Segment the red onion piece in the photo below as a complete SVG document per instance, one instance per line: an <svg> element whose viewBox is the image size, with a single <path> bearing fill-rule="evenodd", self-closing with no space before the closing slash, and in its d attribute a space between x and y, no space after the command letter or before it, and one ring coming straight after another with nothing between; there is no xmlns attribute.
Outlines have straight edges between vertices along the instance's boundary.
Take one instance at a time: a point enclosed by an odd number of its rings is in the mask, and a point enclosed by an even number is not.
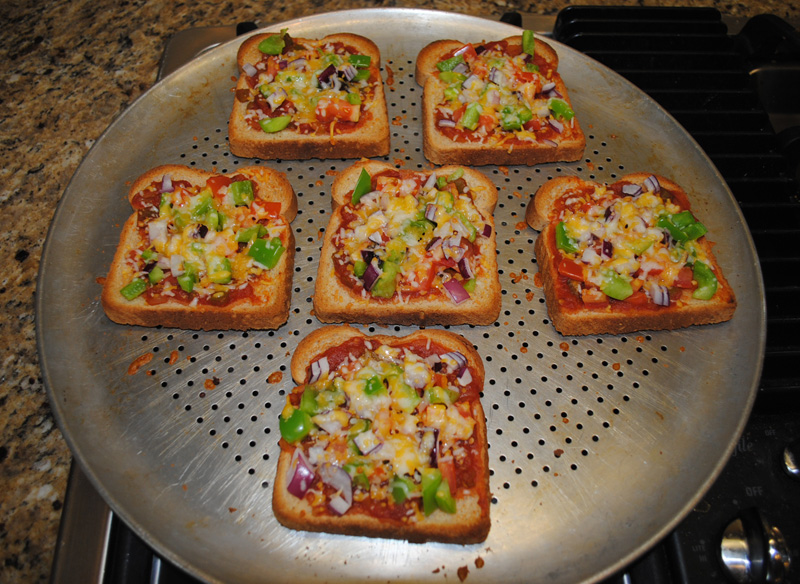
<svg viewBox="0 0 800 584"><path fill-rule="evenodd" d="M654 304L661 306L670 306L670 300L669 291L666 286L654 284L649 287L650 297Z"/></svg>
<svg viewBox="0 0 800 584"><path fill-rule="evenodd" d="M363 260L366 264L370 264L375 255L373 251L371 250L363 250L362 249L361 254Z"/></svg>
<svg viewBox="0 0 800 584"><path fill-rule="evenodd" d="M383 242L383 237L381 232L380 231L376 231L374 232L368 236L368 239L373 242L378 244L382 244Z"/></svg>
<svg viewBox="0 0 800 584"><path fill-rule="evenodd" d="M334 495L329 502L329 506L335 513L339 515L344 515L348 511L352 504L346 502L344 498L338 495Z"/></svg>
<svg viewBox="0 0 800 584"><path fill-rule="evenodd" d="M433 223L435 220L437 209L437 205L430 203L426 205L425 218Z"/></svg>
<svg viewBox="0 0 800 584"><path fill-rule="evenodd" d="M503 86L505 85L505 77L503 73L496 68L493 67L490 71L488 78L490 81L498 85Z"/></svg>
<svg viewBox="0 0 800 584"><path fill-rule="evenodd" d="M544 139L543 142L544 143L547 145L554 147L558 147L558 145L555 141L547 139Z"/></svg>
<svg viewBox="0 0 800 584"><path fill-rule="evenodd" d="M243 64L242 68L245 74L249 77L254 77L258 75L258 71L253 65L249 63L244 63L246 64Z"/></svg>
<svg viewBox="0 0 800 584"><path fill-rule="evenodd" d="M321 377L329 372L329 364L326 356L316 361L312 362L311 367L311 377L308 383L314 383Z"/></svg>
<svg viewBox="0 0 800 584"><path fill-rule="evenodd" d="M602 249L601 256L606 259L610 259L613 255L613 246L612 242L607 240L603 240L601 249Z"/></svg>
<svg viewBox="0 0 800 584"><path fill-rule="evenodd" d="M334 511L340 515L345 513L352 506L353 496L352 481L350 475L340 467L325 463L319 469L319 476L326 484L336 490L336 494L330 499L329 504Z"/></svg>
<svg viewBox="0 0 800 584"><path fill-rule="evenodd" d="M491 236L492 232L492 228L490 224L485 224L483 230L482 235L487 238Z"/></svg>
<svg viewBox="0 0 800 584"><path fill-rule="evenodd" d="M632 196L634 197L642 193L642 187L638 185L634 184L626 184L622 186L622 193L625 195Z"/></svg>
<svg viewBox="0 0 800 584"><path fill-rule="evenodd" d="M329 81L331 76L335 73L336 69L334 65L330 65L322 71L318 76L318 81L322 84L329 85Z"/></svg>
<svg viewBox="0 0 800 584"><path fill-rule="evenodd" d="M660 193L660 183L655 175L650 175L644 182L644 186L650 191L654 193Z"/></svg>
<svg viewBox="0 0 800 584"><path fill-rule="evenodd" d="M469 71L469 67L464 63L460 63L454 67L453 71L457 73L465 74Z"/></svg>
<svg viewBox="0 0 800 584"><path fill-rule="evenodd" d="M382 447L383 443L370 429L355 436L353 440L355 444L361 453L361 454L366 455L376 451Z"/></svg>
<svg viewBox="0 0 800 584"><path fill-rule="evenodd" d="M171 177L169 174L165 174L162 179L161 189L160 193L169 192L173 192L174 189Z"/></svg>
<svg viewBox="0 0 800 584"><path fill-rule="evenodd" d="M316 474L300 448L295 448L290 466L290 470L291 476L287 488L288 492L300 499L303 497L313 483Z"/></svg>
<svg viewBox="0 0 800 584"><path fill-rule="evenodd" d="M372 263L370 263L362 277L364 284L364 288L369 292L373 286L382 272Z"/></svg>
<svg viewBox="0 0 800 584"><path fill-rule="evenodd" d="M460 376L464 369L467 365L467 360L465 356L461 353L457 351L453 351L445 354L444 353L441 357L443 361L446 358L451 359L457 362L457 366L456 370L457 376Z"/></svg>
<svg viewBox="0 0 800 584"><path fill-rule="evenodd" d="M300 70L304 69L308 63L307 59L301 57L293 60L287 64L289 69Z"/></svg>
<svg viewBox="0 0 800 584"><path fill-rule="evenodd" d="M283 102L288 95L286 91L282 88L280 88L268 96L267 102L271 109L274 110Z"/></svg>
<svg viewBox="0 0 800 584"><path fill-rule="evenodd" d="M462 277L468 280L474 277L474 273L470 264L467 258L462 258L458 263L459 272L461 273Z"/></svg>
<svg viewBox="0 0 800 584"><path fill-rule="evenodd" d="M480 77L478 75L472 74L462 83L462 88L468 90L472 88L481 83Z"/></svg>
<svg viewBox="0 0 800 584"><path fill-rule="evenodd" d="M453 121L448 119L442 119L437 122L438 127L448 127L452 128L456 127L456 122Z"/></svg>
<svg viewBox="0 0 800 584"><path fill-rule="evenodd" d="M437 183L437 178L436 173L431 173L423 186L423 190L428 190L434 188ZM452 121L453 125L456 124ZM444 119L440 121L445 121ZM449 121L451 120L446 120Z"/></svg>
<svg viewBox="0 0 800 584"><path fill-rule="evenodd" d="M471 298L470 295L464 288L460 281L455 279L451 279L444 283L444 287L454 304L459 304Z"/></svg>
<svg viewBox="0 0 800 584"><path fill-rule="evenodd" d="M556 85L555 82L550 82L548 83L547 83L542 86L541 93L545 93L549 92L554 89Z"/></svg>
<svg viewBox="0 0 800 584"><path fill-rule="evenodd" d="M564 126L562 123L557 120L553 118L549 118L548 123L556 132L561 133L563 132Z"/></svg>
<svg viewBox="0 0 800 584"><path fill-rule="evenodd" d="M429 452L430 464L432 468L437 468L438 450L438 442L439 430L435 428L425 427L419 432L419 444L421 450Z"/></svg>
<svg viewBox="0 0 800 584"><path fill-rule="evenodd" d="M469 384L473 379L471 374L468 368L464 367L463 371L461 373L458 377L458 381L465 386Z"/></svg>
<svg viewBox="0 0 800 584"><path fill-rule="evenodd" d="M426 251L430 251L437 248L442 246L442 240L440 237L436 236L430 241L426 247Z"/></svg>

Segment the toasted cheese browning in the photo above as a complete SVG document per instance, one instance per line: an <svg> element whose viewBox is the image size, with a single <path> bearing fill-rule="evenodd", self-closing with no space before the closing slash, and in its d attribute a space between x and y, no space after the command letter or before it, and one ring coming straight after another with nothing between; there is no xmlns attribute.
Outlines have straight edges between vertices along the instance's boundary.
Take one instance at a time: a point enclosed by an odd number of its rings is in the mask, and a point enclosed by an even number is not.
<svg viewBox="0 0 800 584"><path fill-rule="evenodd" d="M288 238L288 224L281 214L280 203L269 202L259 197L258 184L242 175L210 177L205 184L193 184L187 181L174 180L166 173L160 181L155 181L132 197L132 204L137 213L137 224L141 245L128 254L126 261L133 274L132 279L120 292L129 301L143 294L148 304L159 304L172 300L185 304L208 304L224 306L240 299L253 297L253 285L258 279L268 277L286 249Z"/></svg>
<svg viewBox="0 0 800 584"><path fill-rule="evenodd" d="M537 143L556 146L558 140L575 138L574 112L559 91L556 67L534 54L532 41L526 53L521 45L511 44L504 40L483 44L466 44L443 57L434 73L444 87L444 98L435 108L436 130L456 142L474 142L494 146L501 145L512 149L514 145Z"/></svg>
<svg viewBox="0 0 800 584"><path fill-rule="evenodd" d="M417 522L434 512L457 513L458 500L474 491L480 476L480 447L475 437L476 422L472 405L479 395L478 380L473 378L464 355L443 348L429 341L395 346L358 338L325 353L311 365L307 383L297 388L289 395L280 420L282 447L296 449L288 483L292 494L309 502L315 514L330 515L361 513L396 521Z"/></svg>
<svg viewBox="0 0 800 584"><path fill-rule="evenodd" d="M303 134L338 134L351 132L367 123L371 116L371 108L375 106L376 89L381 82L379 69L369 56L360 54L353 48L342 43L305 40L300 45L284 31L279 35L271 35L259 44L262 59L244 65L243 72L249 88L237 90L236 99L247 104L245 120L251 128L268 133L277 133L285 129Z"/></svg>
<svg viewBox="0 0 800 584"><path fill-rule="evenodd" d="M337 276L344 285L365 297L406 301L414 297L441 298L457 303L467 300L478 279L488 277L486 251L491 233L491 226L474 204L473 193L458 171L446 176L435 173L389 170L371 177L370 188L357 201L348 203L343 210L343 224L331 240L336 250L333 258Z"/></svg>

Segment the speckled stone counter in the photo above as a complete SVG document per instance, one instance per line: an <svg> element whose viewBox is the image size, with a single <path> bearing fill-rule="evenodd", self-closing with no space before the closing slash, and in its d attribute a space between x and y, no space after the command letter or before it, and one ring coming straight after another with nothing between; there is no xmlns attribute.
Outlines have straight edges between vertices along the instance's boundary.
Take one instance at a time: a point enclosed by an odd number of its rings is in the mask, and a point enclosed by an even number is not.
<svg viewBox="0 0 800 584"><path fill-rule="evenodd" d="M59 199L79 163L103 130L130 104L155 82L161 53L170 34L191 27L225 25L251 20L261 26L310 14L348 8L387 6L421 7L495 18L510 10L551 15L570 3L565 0L532 2L509 0L374 0L302 0L295 2L200 0L193 3L139 0L6 0L0 4L2 83L0 90L0 215L4 222L0 234L0 349L0 582L43 582L49 578L71 459L70 452L51 415L39 369L35 338L34 299L40 256L50 222ZM800 19L800 3L771 0L740 2L665 2L616 0L591 4L656 5L661 4L714 6L727 16L746 17L769 11L787 19Z"/></svg>

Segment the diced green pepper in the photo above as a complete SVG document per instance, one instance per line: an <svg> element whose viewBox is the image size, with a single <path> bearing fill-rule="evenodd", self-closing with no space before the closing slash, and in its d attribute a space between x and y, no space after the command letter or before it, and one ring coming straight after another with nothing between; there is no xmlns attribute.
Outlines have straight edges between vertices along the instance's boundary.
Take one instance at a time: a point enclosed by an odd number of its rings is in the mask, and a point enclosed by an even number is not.
<svg viewBox="0 0 800 584"><path fill-rule="evenodd" d="M319 392L316 397L317 404L319 405L320 411L325 411L333 409L342 405L346 402L346 395L342 390L333 388L331 389L327 389Z"/></svg>
<svg viewBox="0 0 800 584"><path fill-rule="evenodd" d="M447 513L452 514L456 513L456 502L450 491L449 483L443 479L435 491L435 501L439 509Z"/></svg>
<svg viewBox="0 0 800 584"><path fill-rule="evenodd" d="M362 488L364 490L369 490L370 486L369 479L367 475L364 471L365 464L360 462L348 462L343 465L343 469L350 475L354 486Z"/></svg>
<svg viewBox="0 0 800 584"><path fill-rule="evenodd" d="M474 131L478 125L480 116L482 109L479 103L473 102L468 105L465 110L460 122L463 127Z"/></svg>
<svg viewBox="0 0 800 584"><path fill-rule="evenodd" d="M371 57L367 55L355 54L349 56L349 63L358 68L365 68L370 66L371 62Z"/></svg>
<svg viewBox="0 0 800 584"><path fill-rule="evenodd" d="M473 223L460 211L456 210L453 214L458 218L459 222L469 231L468 239L470 242L474 242L477 236L477 230Z"/></svg>
<svg viewBox="0 0 800 584"><path fill-rule="evenodd" d="M147 286L145 280L140 278L138 278L133 280L128 284L121 289L120 292L124 298L128 300L132 300L139 296L145 291Z"/></svg>
<svg viewBox="0 0 800 584"><path fill-rule="evenodd" d="M438 507L436 497L437 490L442 482L442 476L441 471L437 468L424 468L422 471L422 478L421 483L422 487L423 509L425 515L429 517Z"/></svg>
<svg viewBox="0 0 800 584"><path fill-rule="evenodd" d="M464 168L458 168L451 174L446 178L447 182L447 183L454 182L460 178L463 177L464 172Z"/></svg>
<svg viewBox="0 0 800 584"><path fill-rule="evenodd" d="M394 500L396 504L402 504L416 489L416 485L411 479L397 475L395 475L391 481L389 486Z"/></svg>
<svg viewBox="0 0 800 584"><path fill-rule="evenodd" d="M357 260L354 264L354 276L361 278L366 271L368 264L361 260Z"/></svg>
<svg viewBox="0 0 800 584"><path fill-rule="evenodd" d="M224 220L225 218L223 214L216 210L211 209L206 217L206 219L209 227L217 231L221 231L224 227Z"/></svg>
<svg viewBox="0 0 800 584"><path fill-rule="evenodd" d="M472 293L475 291L476 283L476 278L472 278L462 283L464 288L467 292Z"/></svg>
<svg viewBox="0 0 800 584"><path fill-rule="evenodd" d="M708 300L712 298L716 292L718 287L718 281L715 275L708 265L700 261L695 261L693 268L693 279L697 282L698 286L694 291L692 295L693 299Z"/></svg>
<svg viewBox="0 0 800 584"><path fill-rule="evenodd" d="M364 418L360 418L350 424L349 435L352 437L364 432L370 429L372 424L371 420Z"/></svg>
<svg viewBox="0 0 800 584"><path fill-rule="evenodd" d="M423 399L418 395L417 390L404 382L402 373L395 375L391 375L387 377L387 382L389 386L389 390L393 401L393 407L408 413L413 412Z"/></svg>
<svg viewBox="0 0 800 584"><path fill-rule="evenodd" d="M516 107L506 106L501 111L500 122L503 129L508 131L519 130L529 121L533 118L533 114L530 109L524 106Z"/></svg>
<svg viewBox="0 0 800 584"><path fill-rule="evenodd" d="M235 206L249 206L254 200L254 194L252 181L248 180L237 181L230 184L228 190L231 195L232 195Z"/></svg>
<svg viewBox="0 0 800 584"><path fill-rule="evenodd" d="M423 218L409 222L405 229L404 233L410 241L421 242L433 229L433 222Z"/></svg>
<svg viewBox="0 0 800 584"><path fill-rule="evenodd" d="M334 53L326 53L322 59L324 64L329 65L333 65L337 67L341 65L342 61L340 56Z"/></svg>
<svg viewBox="0 0 800 584"><path fill-rule="evenodd" d="M285 115L281 116L259 120L259 124L263 131L267 133L275 133L284 129L288 126L292 119L292 115Z"/></svg>
<svg viewBox="0 0 800 584"><path fill-rule="evenodd" d="M158 252L153 249L147 249L142 252L141 258L147 263L157 260L158 256Z"/></svg>
<svg viewBox="0 0 800 584"><path fill-rule="evenodd" d="M191 293L195 284L197 280L197 276L194 272L186 271L177 277L177 281L182 290L188 293Z"/></svg>
<svg viewBox="0 0 800 584"><path fill-rule="evenodd" d="M158 266L154 266L151 270L148 275L149 282L154 285L158 283L163 280L165 273L164 275L163 269Z"/></svg>
<svg viewBox="0 0 800 584"><path fill-rule="evenodd" d="M346 99L349 104L354 105L359 105L363 102L359 93L357 93L352 92L347 94Z"/></svg>
<svg viewBox="0 0 800 584"><path fill-rule="evenodd" d="M439 76L440 80L448 84L462 83L467 78L464 74L452 71L440 71Z"/></svg>
<svg viewBox="0 0 800 584"><path fill-rule="evenodd" d="M309 386L306 386L301 396L299 408L303 411L311 416L317 415L321 411L317 399L318 392Z"/></svg>
<svg viewBox="0 0 800 584"><path fill-rule="evenodd" d="M227 284L231 282L232 278L232 268L230 260L226 257L214 257L209 261L208 270L208 276L211 281L218 284Z"/></svg>
<svg viewBox="0 0 800 584"><path fill-rule="evenodd" d="M567 234L565 223L562 221L557 224L556 229L556 242L557 248L568 253L577 253L579 249L576 241Z"/></svg>
<svg viewBox="0 0 800 584"><path fill-rule="evenodd" d="M365 386L364 393L367 395L376 395L380 393L386 393L386 388L383 381L380 377L376 375L369 378Z"/></svg>
<svg viewBox="0 0 800 584"><path fill-rule="evenodd" d="M267 233L266 227L260 224L258 224L242 230L237 234L237 242L244 243L248 242L257 237L261 237Z"/></svg>
<svg viewBox="0 0 800 584"><path fill-rule="evenodd" d="M569 121L575 116L574 112L567 103L566 101L555 98L549 100L548 106L551 112L552 111L556 118Z"/></svg>
<svg viewBox="0 0 800 584"><path fill-rule="evenodd" d="M609 271L605 275L603 284L601 287L601 291L608 296L617 300L624 300L633 294L633 290L630 282L625 279L617 273Z"/></svg>
<svg viewBox="0 0 800 584"><path fill-rule="evenodd" d="M257 239L253 242L248 251L248 255L264 266L268 269L274 268L277 264L285 249L278 237L274 237L270 240L262 239Z"/></svg>
<svg viewBox="0 0 800 584"><path fill-rule="evenodd" d="M535 54L535 40L533 31L528 30L524 30L522 34L522 48L523 52L532 56Z"/></svg>
<svg viewBox="0 0 800 584"><path fill-rule="evenodd" d="M460 64L465 62L463 55L457 55L453 57L439 62L435 65L439 71L451 71Z"/></svg>
<svg viewBox="0 0 800 584"><path fill-rule="evenodd" d="M672 215L661 215L656 222L656 226L663 229L666 229L674 240L680 242L692 241L697 239L707 233L707 228L701 223L696 221L690 211L685 211Z"/></svg>
<svg viewBox="0 0 800 584"><path fill-rule="evenodd" d="M354 206L358 204L362 196L370 191L371 187L371 177L367 171L362 168L352 194L351 202Z"/></svg>
<svg viewBox="0 0 800 584"><path fill-rule="evenodd" d="M444 92L444 97L449 101L453 101L457 99L461 91L455 86L448 86Z"/></svg>
<svg viewBox="0 0 800 584"><path fill-rule="evenodd" d="M441 404L450 405L456 401L459 396L458 392L437 386L433 386L430 388L425 390L425 396L429 404Z"/></svg>
<svg viewBox="0 0 800 584"><path fill-rule="evenodd" d="M274 34L261 41L258 46L259 51L265 54L274 55L280 55L286 45L284 38L284 36L289 29L283 28L279 34Z"/></svg>
<svg viewBox="0 0 800 584"><path fill-rule="evenodd" d="M382 267L383 271L374 284L370 292L373 297L390 298L394 295L396 287L396 278L399 271L399 265L385 260Z"/></svg>
<svg viewBox="0 0 800 584"><path fill-rule="evenodd" d="M280 433L283 439L290 443L295 443L301 441L310 433L314 426L314 424L309 414L300 409L294 409L289 417L285 419L282 414L279 418L279 427Z"/></svg>
<svg viewBox="0 0 800 584"><path fill-rule="evenodd" d="M444 207L448 210L452 209L454 202L454 198L452 194L448 191L438 191L436 197L436 204L440 205ZM437 187L440 179L444 182L443 183L440 188L446 184L444 177L437 177Z"/></svg>
<svg viewBox="0 0 800 584"><path fill-rule="evenodd" d="M402 262L406 254L407 247L404 241L400 238L394 238L385 244L386 251L385 260L386 261L398 264Z"/></svg>
<svg viewBox="0 0 800 584"><path fill-rule="evenodd" d="M355 81L363 81L369 79L370 75L370 70L368 69L359 69L353 79Z"/></svg>

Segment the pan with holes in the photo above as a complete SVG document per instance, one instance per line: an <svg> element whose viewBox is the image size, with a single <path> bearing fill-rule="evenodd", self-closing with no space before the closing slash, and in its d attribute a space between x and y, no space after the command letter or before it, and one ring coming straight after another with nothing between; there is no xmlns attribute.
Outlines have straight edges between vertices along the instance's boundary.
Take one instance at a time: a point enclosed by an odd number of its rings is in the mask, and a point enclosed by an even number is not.
<svg viewBox="0 0 800 584"><path fill-rule="evenodd" d="M63 195L44 249L37 298L38 343L44 379L58 423L86 474L115 511L161 554L206 581L361 581L383 576L401 581L442 581L468 565L471 581L594 581L627 564L670 531L691 509L720 472L744 426L756 392L764 348L764 295L752 240L729 190L700 148L656 103L607 68L556 42L561 71L588 139L584 158L576 163L507 168L481 167L499 189L496 219L502 299L501 317L490 327L451 327L477 345L487 368L483 399L489 431L493 526L488 540L478 546L426 545L289 531L278 524L271 513L271 492L278 452L277 418L291 385L288 363L298 340L320 325L310 309L322 233L330 216L329 190L335 174L352 160L258 162L285 171L297 192L300 209L292 227L297 241L292 307L288 323L276 331L206 333L118 326L107 320L100 307L98 278L105 274L117 243L119 226L130 212L125 196L128 182L156 164L180 163L227 172L250 162L229 155L226 132L238 41L212 50L157 84L115 121L89 152ZM684 184L717 244L715 251L736 293L740 308L730 323L669 332L571 338L556 334L548 319L542 291L535 283L534 233L524 225L525 208L532 193L549 178L569 174L611 183L618 175L648 169ZM473 41L502 38L518 31L509 25L467 16L412 9L369 9L315 16L270 27L313 39L337 31L367 32L381 49L391 125L392 152L384 159L405 168L430 168L422 155L419 89L413 79L415 55L426 43L442 37ZM135 375L128 374L128 366L142 355L152 357ZM406 334L408 327L365 328L369 332Z"/></svg>

